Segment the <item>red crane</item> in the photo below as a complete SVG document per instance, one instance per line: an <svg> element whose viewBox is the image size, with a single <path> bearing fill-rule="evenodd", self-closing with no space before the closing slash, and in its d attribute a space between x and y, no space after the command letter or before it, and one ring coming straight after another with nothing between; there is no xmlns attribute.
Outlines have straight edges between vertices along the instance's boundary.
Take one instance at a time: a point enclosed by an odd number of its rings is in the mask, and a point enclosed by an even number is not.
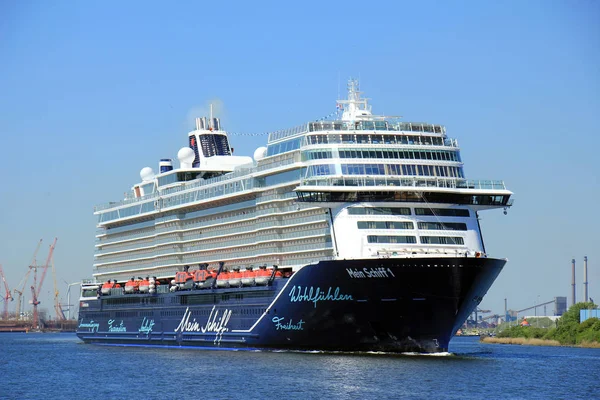
<svg viewBox="0 0 600 400"><path fill-rule="evenodd" d="M0 264L0 275L4 283L5 290L4 303L4 310L3 315L5 320L8 320L8 303L9 301L13 301L14 299L11 294L3 272L2 266Z"/></svg>
<svg viewBox="0 0 600 400"><path fill-rule="evenodd" d="M50 248L48 256L45 264L43 268L42 274L39 285L37 285L37 267L35 268L34 273L34 284L31 288L32 293L33 315L33 329L39 329L40 327L38 309L37 307L41 302L38 300L46 273L58 238L55 238Z"/></svg>

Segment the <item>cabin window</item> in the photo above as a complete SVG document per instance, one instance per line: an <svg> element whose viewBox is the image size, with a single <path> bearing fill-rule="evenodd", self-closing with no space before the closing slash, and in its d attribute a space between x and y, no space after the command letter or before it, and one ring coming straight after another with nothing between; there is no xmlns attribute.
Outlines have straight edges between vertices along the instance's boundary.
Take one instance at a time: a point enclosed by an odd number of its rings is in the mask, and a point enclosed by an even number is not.
<svg viewBox="0 0 600 400"><path fill-rule="evenodd" d="M420 239L422 244L436 244L459 245L463 245L465 240L461 237L448 237L426 236L421 236Z"/></svg>
<svg viewBox="0 0 600 400"><path fill-rule="evenodd" d="M397 207L393 208L385 207L351 207L347 209L349 215L411 215L410 208L406 207Z"/></svg>
<svg viewBox="0 0 600 400"><path fill-rule="evenodd" d="M419 222L418 225L419 229L430 230L455 230L466 231L468 226L464 223L456 223L446 222L442 223L438 222Z"/></svg>
<svg viewBox="0 0 600 400"><path fill-rule="evenodd" d="M413 222L403 221L358 221L357 224L358 229L413 229L414 227Z"/></svg>
<svg viewBox="0 0 600 400"><path fill-rule="evenodd" d="M408 244L412 244L417 242L415 236L384 236L370 235L366 238L368 238L368 243L396 244L401 244L403 243Z"/></svg>
<svg viewBox="0 0 600 400"><path fill-rule="evenodd" d="M469 210L465 209L458 209L424 208L415 208L415 215L435 216L462 217L469 217L470 215Z"/></svg>

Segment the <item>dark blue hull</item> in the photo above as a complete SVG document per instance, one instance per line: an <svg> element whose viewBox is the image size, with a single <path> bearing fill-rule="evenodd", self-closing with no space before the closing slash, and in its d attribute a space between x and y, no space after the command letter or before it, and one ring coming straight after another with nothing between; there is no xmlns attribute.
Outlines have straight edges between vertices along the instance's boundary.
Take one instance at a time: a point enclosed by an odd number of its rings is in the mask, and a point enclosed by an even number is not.
<svg viewBox="0 0 600 400"><path fill-rule="evenodd" d="M271 285L244 288L192 290L161 294L137 294L114 296L102 296L97 300L81 300L77 334L84 342L107 344L283 349L340 351L433 352L447 351L449 340L481 300L505 264L505 260L486 258L429 258L325 261L304 267L287 279L275 279Z"/></svg>

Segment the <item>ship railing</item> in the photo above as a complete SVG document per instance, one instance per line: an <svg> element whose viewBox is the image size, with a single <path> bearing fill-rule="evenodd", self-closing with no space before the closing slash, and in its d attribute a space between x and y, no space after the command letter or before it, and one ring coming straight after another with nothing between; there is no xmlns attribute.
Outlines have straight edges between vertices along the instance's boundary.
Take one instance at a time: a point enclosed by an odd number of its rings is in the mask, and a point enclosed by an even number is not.
<svg viewBox="0 0 600 400"><path fill-rule="evenodd" d="M110 293L111 296L119 295L123 295L124 291L124 289L122 288L111 288L109 293Z"/></svg>
<svg viewBox="0 0 600 400"><path fill-rule="evenodd" d="M212 194L207 196L203 195L199 198L207 198L244 190L251 189L254 187L254 181L251 177L252 173L259 172L267 169L271 169L295 163L300 161L300 155L295 155L284 159L257 167L253 166L241 167L230 173L208 179L201 179L195 182L166 189L160 193L160 198L168 198L169 195L184 191L190 191L190 198L195 197L190 201L196 201L198 196L191 196L193 189L203 189L219 183L225 183L223 186L213 186ZM130 198L117 202L111 202L96 206L93 212L97 212L130 204L147 201L150 199L159 199L159 193L154 193L150 195L137 198ZM239 185L236 184L234 188L225 187L227 182L239 178ZM166 208L173 204L166 204Z"/></svg>
<svg viewBox="0 0 600 400"><path fill-rule="evenodd" d="M410 132L440 134L444 134L446 130L444 126L425 123L413 122L399 122L393 118L388 120L354 121L328 121L330 120L310 122L308 125L308 132L327 131L354 131L358 130L377 131L395 131Z"/></svg>
<svg viewBox="0 0 600 400"><path fill-rule="evenodd" d="M257 198L256 204L260 204L273 201L283 201L296 198L296 195L292 192L288 192L280 194L281 193L264 196Z"/></svg>
<svg viewBox="0 0 600 400"><path fill-rule="evenodd" d="M254 171L259 172L270 169L274 169L283 166L302 161L300 156L297 152L295 153L290 153L280 156L281 158L274 161L265 162L261 162ZM274 158L276 157L271 157Z"/></svg>
<svg viewBox="0 0 600 400"><path fill-rule="evenodd" d="M414 178L377 177L363 176L339 176L337 177L320 177L302 178L300 186L295 190L300 190L304 187L322 186L335 187L341 186L348 187L423 187L459 189L490 190L507 190L503 181L483 180L447 179L439 178L434 179Z"/></svg>
<svg viewBox="0 0 600 400"><path fill-rule="evenodd" d="M108 209L130 204L147 201L154 198L158 197L158 193L154 193L136 198L127 196L125 199L118 202L110 202L94 206L94 212L102 211Z"/></svg>
<svg viewBox="0 0 600 400"><path fill-rule="evenodd" d="M436 146L441 146L458 148L458 140L444 137L435 137L431 139L424 136L417 136L407 135L395 132L393 133L379 133L375 134L371 132L365 133L333 133L329 131L326 133L316 133L303 137L301 143L301 148L305 148L311 146L322 147L320 146L329 144L356 145L372 145L378 148L382 146L395 145Z"/></svg>
<svg viewBox="0 0 600 400"><path fill-rule="evenodd" d="M157 293L162 294L169 293L169 285L165 284L160 284L162 285L158 285L156 288Z"/></svg>
<svg viewBox="0 0 600 400"><path fill-rule="evenodd" d="M306 123L290 128L276 131L269 134L268 139L268 143L280 140L288 137L298 135L307 132L308 128Z"/></svg>

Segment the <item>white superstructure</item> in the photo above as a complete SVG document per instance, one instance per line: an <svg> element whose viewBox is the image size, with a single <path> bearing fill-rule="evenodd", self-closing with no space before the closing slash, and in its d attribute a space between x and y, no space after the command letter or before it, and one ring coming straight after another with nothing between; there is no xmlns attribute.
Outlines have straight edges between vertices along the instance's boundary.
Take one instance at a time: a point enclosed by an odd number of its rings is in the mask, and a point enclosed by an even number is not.
<svg viewBox="0 0 600 400"><path fill-rule="evenodd" d="M361 98L357 81L350 81L347 100L337 101L342 115L339 120L313 122L269 135L268 146L255 151L253 158L233 156L226 133L217 118L197 119L195 129L188 134L188 145L178 152L179 168L174 168L170 159L161 159L158 174L148 167L141 170L141 181L123 201L97 207L98 225L94 271L96 280L116 279L126 280L132 276L170 277L185 267L203 263L215 266L223 260L227 268L267 265L290 266L296 269L323 259L365 259L395 257L457 256L485 257L485 249L478 222L478 211L510 206L510 193L502 182L466 180L457 141L447 138L444 126L401 122L391 117L373 115L366 99Z"/></svg>

